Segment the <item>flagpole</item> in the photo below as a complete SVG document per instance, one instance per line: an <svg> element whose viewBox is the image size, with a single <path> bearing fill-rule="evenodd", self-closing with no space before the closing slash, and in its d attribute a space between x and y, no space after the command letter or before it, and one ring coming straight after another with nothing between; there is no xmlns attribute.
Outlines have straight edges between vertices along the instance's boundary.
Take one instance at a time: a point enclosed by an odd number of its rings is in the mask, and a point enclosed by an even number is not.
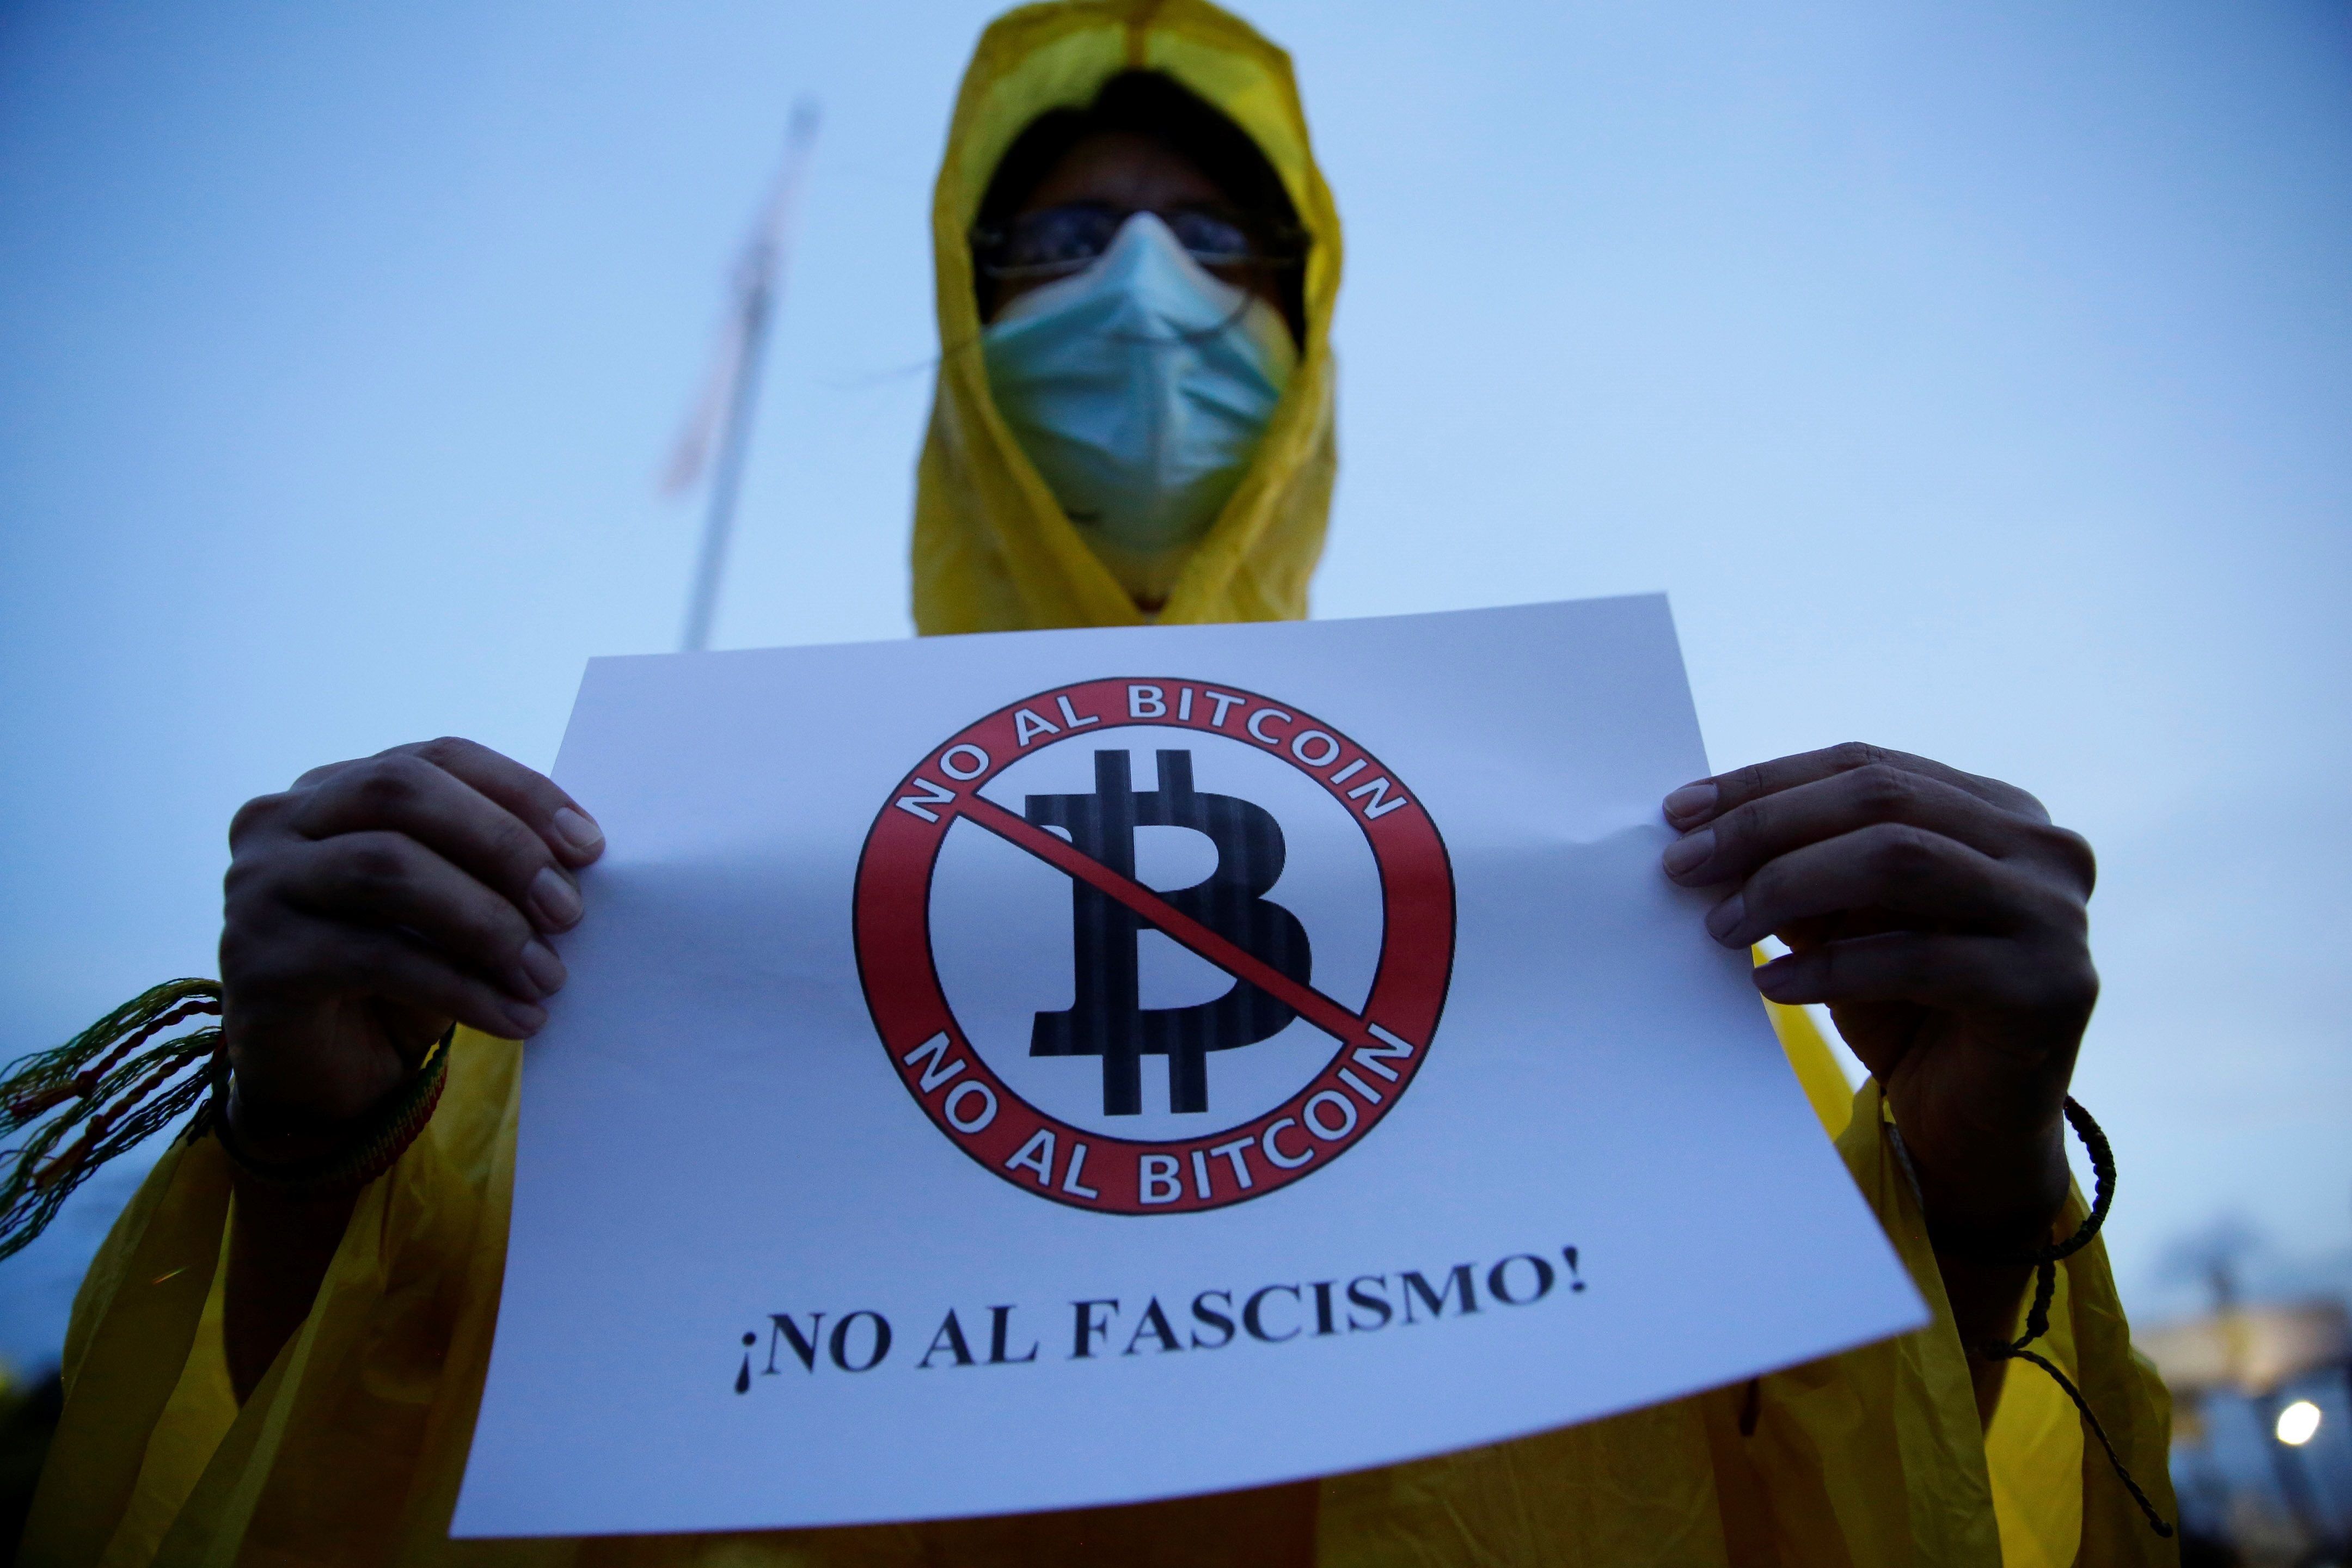
<svg viewBox="0 0 2352 1568"><path fill-rule="evenodd" d="M732 361L720 440L712 470L702 537L681 644L683 651L707 650L721 587L769 333L791 235L791 219L819 117L814 101L803 98L793 109L782 168L761 226L739 265Z"/></svg>
<svg viewBox="0 0 2352 1568"><path fill-rule="evenodd" d="M684 651L699 652L708 647L727 553L758 387L771 307L771 287L763 278L752 285L741 305L741 356L731 389L721 441L711 481L697 567L681 647Z"/></svg>

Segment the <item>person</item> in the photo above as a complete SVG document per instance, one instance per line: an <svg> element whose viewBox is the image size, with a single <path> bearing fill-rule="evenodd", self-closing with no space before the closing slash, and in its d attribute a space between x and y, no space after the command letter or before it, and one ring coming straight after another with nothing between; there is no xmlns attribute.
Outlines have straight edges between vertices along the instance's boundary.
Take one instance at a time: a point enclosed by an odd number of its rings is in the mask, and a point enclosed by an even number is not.
<svg viewBox="0 0 2352 1568"><path fill-rule="evenodd" d="M221 948L224 1041L234 1068L224 1131L167 1152L89 1271L68 1346L66 1411L26 1540L27 1561L633 1563L1977 1563L2159 1562L2167 1552L2052 1383L2003 1377L2037 1247L2083 1222L2062 1143L2069 1075L2098 988L2085 938L2092 854L2021 789L1896 752L1850 744L1748 766L1674 791L1663 875L1717 891L1706 928L1734 949L1779 934L1792 950L1755 971L1799 1076L1934 1315L1918 1332L1655 1407L1488 1448L1294 1486L1071 1513L762 1535L451 1543L446 1534L485 1371L506 1243L520 1050L567 976L552 940L583 918L576 875L603 851L593 805L479 744L446 738L317 769L236 814ZM1011 12L982 36L959 96L933 207L942 359L919 470L912 560L916 622L923 633L1302 616L1335 475L1330 325L1342 244L1285 54L1206 0L1066 0ZM2166 1515L2163 1389L2136 1359L2097 1243L2064 1260L2042 1341ZM335 1161L452 1026L439 1104L387 1170L343 1185L291 1187L268 1173ZM1851 1095L1799 1004L1824 1003L1872 1077Z"/></svg>

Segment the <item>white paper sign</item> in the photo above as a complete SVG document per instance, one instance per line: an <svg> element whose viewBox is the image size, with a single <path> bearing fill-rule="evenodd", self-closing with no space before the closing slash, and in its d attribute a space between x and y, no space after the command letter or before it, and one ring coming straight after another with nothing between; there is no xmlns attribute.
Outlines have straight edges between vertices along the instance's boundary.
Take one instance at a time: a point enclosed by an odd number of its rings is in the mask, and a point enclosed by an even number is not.
<svg viewBox="0 0 2352 1568"><path fill-rule="evenodd" d="M1790 1076L1738 954L1706 937L1705 901L1663 877L1661 796L1707 770L1664 599L1646 597L1353 622L1059 632L593 662L555 774L604 824L610 849L582 879L588 915L562 947L573 978L527 1057L509 1258L497 1338L455 1534L577 1534L804 1526L1066 1508L1265 1484L1479 1445L1668 1398L1916 1327L1924 1311Z"/></svg>

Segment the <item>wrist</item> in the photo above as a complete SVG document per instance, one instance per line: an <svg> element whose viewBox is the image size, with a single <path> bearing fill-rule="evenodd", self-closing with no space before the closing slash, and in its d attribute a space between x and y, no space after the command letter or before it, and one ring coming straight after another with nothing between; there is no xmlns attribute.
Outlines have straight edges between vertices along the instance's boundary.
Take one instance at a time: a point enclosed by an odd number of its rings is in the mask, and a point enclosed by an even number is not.
<svg viewBox="0 0 2352 1568"><path fill-rule="evenodd" d="M2063 1201L2040 1212L2023 1213L1991 1222L1965 1222L1942 1218L1931 1205L1926 1215L1928 1241L1941 1265L2023 1272L2030 1265L2020 1260L2050 1243L2058 1233Z"/></svg>
<svg viewBox="0 0 2352 1568"><path fill-rule="evenodd" d="M1986 1256L2011 1256L2040 1245L2067 1204L2072 1180L2066 1155L2065 1082L2012 1086L2007 1093L1977 1092L1908 1120L1896 1111L1931 1236L1941 1245L1947 1236Z"/></svg>
<svg viewBox="0 0 2352 1568"><path fill-rule="evenodd" d="M445 1083L454 1026L430 1046L421 1062L361 1115L329 1123L298 1114L290 1116L266 1102L257 1103L224 1057L215 1067L213 1119L215 1134L241 1178L240 1187L258 1185L295 1199L320 1198L353 1193L390 1169L421 1132L436 1109Z"/></svg>
<svg viewBox="0 0 2352 1568"><path fill-rule="evenodd" d="M225 1011L222 1031L228 1079L215 1096L215 1114L226 1118L234 1134L254 1146L293 1159L333 1146L383 1107L410 1078L432 1037L408 1043L368 1037L331 1020L254 1003L233 994Z"/></svg>
<svg viewBox="0 0 2352 1568"><path fill-rule="evenodd" d="M1985 1150L1948 1175L1927 1167L1920 1172L1922 1205L1931 1243L1939 1254L2002 1258L2023 1255L2047 1243L2067 1204L2072 1180L2063 1152L2062 1125L2044 1139L2022 1147Z"/></svg>
<svg viewBox="0 0 2352 1568"><path fill-rule="evenodd" d="M2100 1229L2114 1193L2113 1151L2101 1129L2078 1102L2069 1098L2064 1104L2063 1120L2080 1137L2095 1177L2095 1193L2078 1225L2062 1226L2074 1191L2062 1142L2052 1152L2045 1184L2049 1196L2000 1210L1985 1205L1937 1205L1935 1194L1922 1186L1922 1205L1929 1239L1941 1266L1964 1265L1972 1268L2021 1270L2065 1258L2089 1243Z"/></svg>
<svg viewBox="0 0 2352 1568"><path fill-rule="evenodd" d="M226 1092L221 1100L220 1116L240 1145L260 1157L280 1163L313 1159L328 1153L348 1142L352 1128L374 1112L399 1087L390 1083L354 1117L332 1117L255 1094L243 1074L233 1070L227 1075Z"/></svg>

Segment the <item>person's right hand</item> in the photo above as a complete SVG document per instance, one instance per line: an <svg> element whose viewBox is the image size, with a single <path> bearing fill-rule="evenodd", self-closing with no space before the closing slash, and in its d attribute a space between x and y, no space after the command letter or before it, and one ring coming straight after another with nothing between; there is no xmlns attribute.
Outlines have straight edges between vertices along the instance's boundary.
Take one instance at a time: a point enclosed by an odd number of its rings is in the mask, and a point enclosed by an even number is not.
<svg viewBox="0 0 2352 1568"><path fill-rule="evenodd" d="M507 1038L530 1036L546 1021L541 1003L565 982L565 967L541 937L576 924L583 907L572 872L603 853L602 830L550 779L472 742L446 737L310 771L287 792L250 800L232 820L221 960L224 1037L236 1074L237 1121L257 1132L299 1138L362 1115L398 1085L452 1020Z"/></svg>

